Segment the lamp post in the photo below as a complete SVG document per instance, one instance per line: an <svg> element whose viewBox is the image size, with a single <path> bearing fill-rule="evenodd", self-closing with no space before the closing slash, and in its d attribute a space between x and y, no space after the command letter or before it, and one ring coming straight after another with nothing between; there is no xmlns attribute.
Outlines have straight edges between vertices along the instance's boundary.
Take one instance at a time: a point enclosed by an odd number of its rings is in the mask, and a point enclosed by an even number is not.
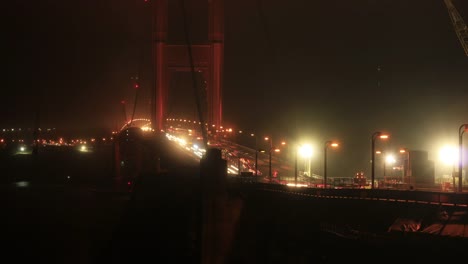
<svg viewBox="0 0 468 264"><path fill-rule="evenodd" d="M456 192L455 186L456 186L455 180L456 176L456 169L455 169L458 162L457 159L457 151L456 147L450 146L444 146L440 151L439 155L441 160L445 165L453 167L452 168L451 176L452 180L453 191ZM444 180L443 185L445 182ZM442 187L445 188L445 186Z"/></svg>
<svg viewBox="0 0 468 264"><path fill-rule="evenodd" d="M312 148L310 145L306 144L305 145L299 146L297 150L296 151L296 159L295 161L296 173L295 182L297 187L297 153L298 151L302 158L307 158L308 160L307 168L309 176L310 176L310 158L312 155Z"/></svg>
<svg viewBox="0 0 468 264"><path fill-rule="evenodd" d="M462 159L463 155L462 154L462 150L463 136L464 132L468 130L468 124L462 124L459 128L459 161L458 181L458 191L461 192L462 192L462 177L463 163Z"/></svg>
<svg viewBox="0 0 468 264"><path fill-rule="evenodd" d="M389 154L385 157L384 162L384 172L383 170L384 175L383 175L385 180L386 174L386 166L387 162L389 164L394 164L396 161L394 156L390 154ZM393 182L393 172L390 176L390 178Z"/></svg>
<svg viewBox="0 0 468 264"><path fill-rule="evenodd" d="M255 176L258 176L258 152L257 139L256 135L253 133L250 134L251 137L255 137Z"/></svg>
<svg viewBox="0 0 468 264"><path fill-rule="evenodd" d="M294 161L295 171L294 176L295 182L295 186L297 186L298 169L297 158L299 149L297 149L299 148L295 149L295 163Z"/></svg>
<svg viewBox="0 0 468 264"><path fill-rule="evenodd" d="M266 142L267 141L270 141L269 158L269 180L271 184L272 176L272 148L273 150L272 138L270 137L265 137Z"/></svg>
<svg viewBox="0 0 468 264"><path fill-rule="evenodd" d="M371 141L371 189L374 189L375 170L375 161L374 163L375 157L375 142L376 138L387 139L388 137L389 136L381 133L382 132L377 131L372 134Z"/></svg>
<svg viewBox="0 0 468 264"><path fill-rule="evenodd" d="M277 177L279 182L281 183L281 174L279 173L278 172ZM286 146L286 142L285 141L281 141L281 146L284 147ZM275 152L279 152L281 151L278 147L277 149L276 147Z"/></svg>
<svg viewBox="0 0 468 264"><path fill-rule="evenodd" d="M255 175L257 178L258 174L258 163L257 165L258 161L258 149L255 149Z"/></svg>
<svg viewBox="0 0 468 264"><path fill-rule="evenodd" d="M335 143L331 141L326 141L324 145L324 188L328 188L326 187L327 185L327 150L329 146L336 147L334 148L338 147L338 143Z"/></svg>
<svg viewBox="0 0 468 264"><path fill-rule="evenodd" d="M406 158L404 163L403 166L404 167L403 176L404 178L403 183L406 183L411 184L411 177L410 179L411 169L410 152L407 148L403 148L398 151L402 154L406 154Z"/></svg>
<svg viewBox="0 0 468 264"><path fill-rule="evenodd" d="M381 158L383 166L382 171L382 177L385 177L385 158ZM384 156L384 152L379 150L375 151L375 154Z"/></svg>

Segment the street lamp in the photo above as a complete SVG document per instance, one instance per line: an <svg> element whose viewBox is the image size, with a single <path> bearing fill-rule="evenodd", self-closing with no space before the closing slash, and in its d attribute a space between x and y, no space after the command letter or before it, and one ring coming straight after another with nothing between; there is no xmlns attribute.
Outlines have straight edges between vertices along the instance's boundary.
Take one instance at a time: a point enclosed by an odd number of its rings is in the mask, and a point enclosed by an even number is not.
<svg viewBox="0 0 468 264"><path fill-rule="evenodd" d="M299 149L295 149L295 158L294 156L295 160L294 164L295 170L294 174L295 186L297 186L297 182L298 170L297 159L297 155L299 151Z"/></svg>
<svg viewBox="0 0 468 264"><path fill-rule="evenodd" d="M258 174L258 163L257 165L258 161L258 149L255 149L255 175L257 178Z"/></svg>
<svg viewBox="0 0 468 264"><path fill-rule="evenodd" d="M324 188L326 188L327 184L327 150L329 146L334 147L334 148L338 147L338 143L337 143L330 141L326 141L324 147Z"/></svg>
<svg viewBox="0 0 468 264"><path fill-rule="evenodd" d="M396 161L395 157L393 155L389 154L385 157L383 167L383 173L384 179L385 181L386 173L386 164L394 164ZM389 178L393 179L392 177Z"/></svg>
<svg viewBox="0 0 468 264"><path fill-rule="evenodd" d="M384 184L385 182L385 168L386 170L385 162L385 158L384 156L385 152L378 150L374 152L376 153L374 154L381 155L382 165L382 176L384 180Z"/></svg>
<svg viewBox="0 0 468 264"><path fill-rule="evenodd" d="M257 144L257 138L255 134L253 133L251 133L250 136L255 138L255 176L258 176L258 154L259 150Z"/></svg>
<svg viewBox="0 0 468 264"><path fill-rule="evenodd" d="M445 146L440 150L439 155L440 158L442 162L446 165L451 165L452 167L452 171L451 175L452 177L452 181L454 192L455 190L455 181L456 173L455 169L457 162L457 151L455 147L449 146Z"/></svg>
<svg viewBox="0 0 468 264"><path fill-rule="evenodd" d="M463 168L462 153L462 149L463 133L468 130L468 124L464 124L459 127L459 164L458 179L459 177L458 188L459 192L462 192L462 172Z"/></svg>
<svg viewBox="0 0 468 264"><path fill-rule="evenodd" d="M313 153L312 148L310 145L306 144L305 145L299 146L297 150L296 149L295 164L295 184L297 187L297 156L298 152L299 154L302 158L307 158L308 160L308 166L307 168L309 176L310 174L310 157L311 157Z"/></svg>
<svg viewBox="0 0 468 264"><path fill-rule="evenodd" d="M375 161L374 163L375 155L375 140L378 138L383 139L387 139L389 136L378 131L372 134L371 141L371 189L374 189L375 170Z"/></svg>
<svg viewBox="0 0 468 264"><path fill-rule="evenodd" d="M405 148L401 148L399 152L402 154L406 154L406 158L404 164L403 163L404 169L403 175L404 179L403 182L411 185L411 166L410 153L409 149Z"/></svg>
<svg viewBox="0 0 468 264"><path fill-rule="evenodd" d="M269 180L271 184L272 176L272 151L273 147L272 140L271 136L269 139L269 137L265 137L265 141L270 141L269 158Z"/></svg>
<svg viewBox="0 0 468 264"><path fill-rule="evenodd" d="M266 151L262 150L256 148L255 151L255 176L258 176L258 152L262 152L262 153Z"/></svg>

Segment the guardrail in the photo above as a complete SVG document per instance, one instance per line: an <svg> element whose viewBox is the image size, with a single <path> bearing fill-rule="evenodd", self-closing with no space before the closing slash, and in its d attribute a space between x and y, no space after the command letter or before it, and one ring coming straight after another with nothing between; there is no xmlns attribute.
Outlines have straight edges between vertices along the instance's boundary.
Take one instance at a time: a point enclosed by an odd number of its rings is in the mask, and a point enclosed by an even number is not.
<svg viewBox="0 0 468 264"><path fill-rule="evenodd" d="M285 193L289 195L299 195L314 198L339 199L351 199L370 200L396 202L425 204L464 207L468 208L468 192L459 193L449 192L430 191L408 190L369 189L331 189L317 188L289 186L281 184L267 183L259 182L260 177L250 176L236 176L228 176L229 188L240 190L252 190Z"/></svg>

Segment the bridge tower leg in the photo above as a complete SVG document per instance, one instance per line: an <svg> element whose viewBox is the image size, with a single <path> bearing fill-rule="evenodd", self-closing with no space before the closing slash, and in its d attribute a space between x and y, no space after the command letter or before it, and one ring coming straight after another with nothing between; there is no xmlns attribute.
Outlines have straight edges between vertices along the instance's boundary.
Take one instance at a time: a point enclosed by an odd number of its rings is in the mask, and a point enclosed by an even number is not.
<svg viewBox="0 0 468 264"><path fill-rule="evenodd" d="M156 0L154 3L152 12L155 14L153 22L154 26L153 33L153 42L154 40L153 54L155 62L154 65L154 78L155 92L153 92L152 105L153 107L151 115L152 128L156 131L160 131L164 128L164 124L166 116L166 105L168 89L167 75L166 56L165 52L167 43L168 9L168 0Z"/></svg>
<svg viewBox="0 0 468 264"><path fill-rule="evenodd" d="M222 95L224 55L224 0L209 0L209 38L211 46L211 51L210 72L211 76L210 81L211 88L209 93L210 97L208 101L209 105L209 121L218 127L222 122Z"/></svg>
<svg viewBox="0 0 468 264"><path fill-rule="evenodd" d="M189 62L187 48L180 45L168 45L168 0L155 0L153 3L153 24L154 22L153 33L154 44L153 46L155 86L152 101L152 106L151 121L153 128L157 131L164 129L167 116L167 103L171 71L186 71L191 68ZM209 12L208 27L208 45L192 45L195 69L200 72L205 76L207 84L207 98L204 98L202 102L207 104L206 122L218 126L222 124L222 94L224 62L224 0L207 0Z"/></svg>

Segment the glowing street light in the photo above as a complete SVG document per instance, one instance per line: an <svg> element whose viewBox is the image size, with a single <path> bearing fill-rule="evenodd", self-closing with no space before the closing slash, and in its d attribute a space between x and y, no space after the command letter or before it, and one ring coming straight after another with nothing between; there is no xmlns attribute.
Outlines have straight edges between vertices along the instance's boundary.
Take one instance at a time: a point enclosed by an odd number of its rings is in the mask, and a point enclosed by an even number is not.
<svg viewBox="0 0 468 264"><path fill-rule="evenodd" d="M388 154L385 158L383 166L383 170L384 178L385 180L386 174L386 164L394 164L396 161L395 157L391 154Z"/></svg>
<svg viewBox="0 0 468 264"><path fill-rule="evenodd" d="M449 146L444 146L441 150L440 148L439 156L440 160L446 165L453 165L454 168L456 163L458 159L457 155L457 151L455 147Z"/></svg>
<svg viewBox="0 0 468 264"><path fill-rule="evenodd" d="M459 128L459 157L458 164L459 162L458 181L458 191L460 192L464 191L462 189L462 173L463 167L462 154L463 136L464 132L468 130L468 124L462 124Z"/></svg>
<svg viewBox="0 0 468 264"><path fill-rule="evenodd" d="M375 141L377 138L384 139L388 139L389 136L378 131L372 134L371 141L371 189L374 189L375 170L375 161L374 163L375 157Z"/></svg>
<svg viewBox="0 0 468 264"><path fill-rule="evenodd" d="M329 146L334 147L332 148L337 148L339 146L338 143L330 141L326 141L324 147L324 188L328 188L326 187L327 185L327 150Z"/></svg>
<svg viewBox="0 0 468 264"><path fill-rule="evenodd" d="M440 150L439 155L440 160L446 165L451 166L452 166L452 178L454 190L455 190L455 181L456 173L455 168L458 161L457 153L457 149L454 147L449 146L445 146Z"/></svg>
<svg viewBox="0 0 468 264"><path fill-rule="evenodd" d="M310 175L310 157L312 156L313 152L312 148L310 145L306 144L298 147L298 148L295 152L295 184L297 187L297 178L298 174L297 165L297 158L298 154L303 158L307 158L308 160L308 172Z"/></svg>

